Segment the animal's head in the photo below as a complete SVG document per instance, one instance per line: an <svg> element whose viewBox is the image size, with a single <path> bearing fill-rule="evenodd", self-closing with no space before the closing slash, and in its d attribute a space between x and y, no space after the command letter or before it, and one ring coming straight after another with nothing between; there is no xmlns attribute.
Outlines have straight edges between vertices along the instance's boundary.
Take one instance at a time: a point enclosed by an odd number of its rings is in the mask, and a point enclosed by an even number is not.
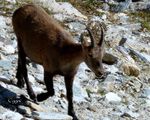
<svg viewBox="0 0 150 120"><path fill-rule="evenodd" d="M102 60L104 52L104 46L103 41L104 43L104 32L103 25L100 23L94 23L94 26L93 23L89 23L86 28L88 32L90 39L91 42L88 42L84 37L82 33L81 36L81 41L84 53L85 59L86 60L84 60L87 65L95 74L95 75L99 77L103 75L104 73L103 65L102 64Z"/></svg>

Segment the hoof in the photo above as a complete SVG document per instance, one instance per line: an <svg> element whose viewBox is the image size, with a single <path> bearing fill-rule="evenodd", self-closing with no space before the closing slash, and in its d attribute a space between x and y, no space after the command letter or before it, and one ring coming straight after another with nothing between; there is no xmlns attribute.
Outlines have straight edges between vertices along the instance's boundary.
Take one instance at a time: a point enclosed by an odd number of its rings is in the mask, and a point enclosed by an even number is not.
<svg viewBox="0 0 150 120"><path fill-rule="evenodd" d="M38 104L36 96L33 100L32 98L32 100L27 97L28 96L20 95L20 99L21 97L22 101L26 102L27 101L35 102L33 103Z"/></svg>
<svg viewBox="0 0 150 120"><path fill-rule="evenodd" d="M73 120L77 120L79 119L75 116L71 116L73 117Z"/></svg>
<svg viewBox="0 0 150 120"><path fill-rule="evenodd" d="M78 120L78 119L74 112L70 112L72 113L68 113L68 115L72 116L73 120Z"/></svg>
<svg viewBox="0 0 150 120"><path fill-rule="evenodd" d="M33 101L34 101L34 104L35 102L38 106L38 101L36 97Z"/></svg>
<svg viewBox="0 0 150 120"><path fill-rule="evenodd" d="M18 87L20 88L24 88L24 82L18 81L17 84Z"/></svg>
<svg viewBox="0 0 150 120"><path fill-rule="evenodd" d="M52 91L51 89L51 92L47 92L43 93L37 95L37 101L40 102L45 100L51 96L53 96L55 94L53 89Z"/></svg>
<svg viewBox="0 0 150 120"><path fill-rule="evenodd" d="M35 94L33 93L29 93L31 94L28 93L30 97L36 104L37 102L37 98Z"/></svg>
<svg viewBox="0 0 150 120"><path fill-rule="evenodd" d="M42 93L37 95L37 101L40 102L44 101L45 100L51 96L46 92L47 93Z"/></svg>

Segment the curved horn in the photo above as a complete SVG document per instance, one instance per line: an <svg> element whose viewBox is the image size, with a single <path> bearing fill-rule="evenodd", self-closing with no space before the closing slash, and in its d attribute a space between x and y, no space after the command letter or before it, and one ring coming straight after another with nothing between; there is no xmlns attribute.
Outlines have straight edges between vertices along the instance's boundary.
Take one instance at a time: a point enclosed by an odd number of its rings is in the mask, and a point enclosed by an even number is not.
<svg viewBox="0 0 150 120"><path fill-rule="evenodd" d="M89 34L91 41L91 47L94 47L95 45L95 40L91 31L87 26L86 28Z"/></svg>
<svg viewBox="0 0 150 120"><path fill-rule="evenodd" d="M101 36L100 40L98 44L100 46L102 46L104 39L104 30L102 24L100 24L101 30Z"/></svg>
<svg viewBox="0 0 150 120"><path fill-rule="evenodd" d="M84 40L83 37L83 33L81 33L80 37L80 41L82 44Z"/></svg>

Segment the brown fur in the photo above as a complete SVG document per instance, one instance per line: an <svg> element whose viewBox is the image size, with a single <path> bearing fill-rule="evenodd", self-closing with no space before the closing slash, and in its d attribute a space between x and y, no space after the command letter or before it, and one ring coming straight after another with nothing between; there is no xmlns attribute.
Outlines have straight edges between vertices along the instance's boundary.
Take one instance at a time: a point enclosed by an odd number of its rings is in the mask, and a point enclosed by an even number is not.
<svg viewBox="0 0 150 120"><path fill-rule="evenodd" d="M35 99L36 97L28 80L26 65L25 67L26 56L30 58L33 61L44 66L44 78L45 84L47 88L48 93L43 93L37 96L38 102L46 99L54 94L53 83L52 79L54 75L59 74L64 76L66 85L67 92L67 96L69 103L68 110L68 114L72 116L74 120L77 118L74 113L72 102L72 89L73 79L77 71L78 66L81 62L85 61L86 63L97 76L101 76L103 73L102 61L103 53L104 49L102 45L94 44L92 48L91 45L87 45L85 40L83 40L82 44L76 43L75 42L70 34L65 30L50 16L45 12L42 8L35 5L25 5L14 12L12 19L13 26L15 33L17 37L18 47L18 65L17 74L18 82L18 86L23 87L25 79L28 93L32 99ZM103 30L101 27L101 34L100 43L103 43ZM89 33L93 33L90 31L89 29ZM91 37L92 39L92 34Z"/></svg>

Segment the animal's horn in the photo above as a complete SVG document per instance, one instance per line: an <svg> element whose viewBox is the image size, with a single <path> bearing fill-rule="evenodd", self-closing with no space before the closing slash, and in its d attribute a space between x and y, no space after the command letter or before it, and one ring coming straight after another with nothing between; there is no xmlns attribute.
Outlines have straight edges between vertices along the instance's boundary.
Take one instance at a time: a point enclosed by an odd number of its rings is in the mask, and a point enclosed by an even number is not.
<svg viewBox="0 0 150 120"><path fill-rule="evenodd" d="M100 40L98 44L100 46L102 46L104 39L104 30L102 24L100 24L101 30L101 35Z"/></svg>
<svg viewBox="0 0 150 120"><path fill-rule="evenodd" d="M91 31L88 27L86 28L89 34L91 41L91 47L94 47L95 45L95 40Z"/></svg>

